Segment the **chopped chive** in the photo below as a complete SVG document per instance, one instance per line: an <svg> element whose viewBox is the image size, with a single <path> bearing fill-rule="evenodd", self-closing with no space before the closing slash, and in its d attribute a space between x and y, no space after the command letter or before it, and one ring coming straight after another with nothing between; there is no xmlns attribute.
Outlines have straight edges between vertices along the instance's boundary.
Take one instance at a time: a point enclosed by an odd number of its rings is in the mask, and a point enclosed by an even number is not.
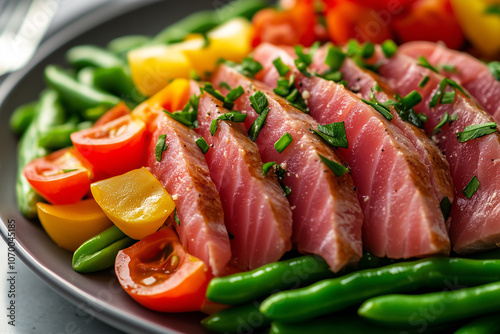
<svg viewBox="0 0 500 334"><path fill-rule="evenodd" d="M428 120L428 116L422 113L418 113L417 116L422 122L426 122Z"/></svg>
<svg viewBox="0 0 500 334"><path fill-rule="evenodd" d="M155 147L155 156L157 161L159 162L162 160L163 152L167 150L168 149L168 145L166 142L166 134L160 134L158 138L157 143Z"/></svg>
<svg viewBox="0 0 500 334"><path fill-rule="evenodd" d="M375 47L373 43L369 42L367 42L362 45L361 53L360 51L360 56L365 59L368 59L372 57L375 51Z"/></svg>
<svg viewBox="0 0 500 334"><path fill-rule="evenodd" d="M273 162L268 162L264 164L263 165L262 169L262 173L265 177L271 169L272 168L276 165L276 166L280 166L277 163L272 161Z"/></svg>
<svg viewBox="0 0 500 334"><path fill-rule="evenodd" d="M398 48L396 43L392 40L385 40L381 45L382 50L386 58L390 58L396 53Z"/></svg>
<svg viewBox="0 0 500 334"><path fill-rule="evenodd" d="M345 54L340 47L335 47L331 45L328 47L327 54L325 60L325 64L329 66L331 72L335 72L339 70L341 67L344 61L346 56Z"/></svg>
<svg viewBox="0 0 500 334"><path fill-rule="evenodd" d="M231 110L234 105L234 103L240 96L244 94L244 90L241 85L229 91L224 100L225 103L231 103Z"/></svg>
<svg viewBox="0 0 500 334"><path fill-rule="evenodd" d="M382 88L380 86L378 82L376 82L373 88L374 90L374 91L378 92L382 92Z"/></svg>
<svg viewBox="0 0 500 334"><path fill-rule="evenodd" d="M319 45L318 43L315 43L310 49L308 53L304 53L304 50L302 46L296 45L294 48L297 57L294 61L297 68L301 73L308 77L311 77L311 74L307 71L308 65L309 67L312 63L313 56Z"/></svg>
<svg viewBox="0 0 500 334"><path fill-rule="evenodd" d="M210 94L216 98L221 101L224 101L225 98L220 91L216 90L211 83L207 82L202 89L204 91L205 91Z"/></svg>
<svg viewBox="0 0 500 334"><path fill-rule="evenodd" d="M191 128L198 128L197 114L199 102L199 95L193 94L188 101L184 107L182 111L172 113L166 110L164 110L167 116Z"/></svg>
<svg viewBox="0 0 500 334"><path fill-rule="evenodd" d="M261 130L265 126L268 113L269 113L270 109L268 107L264 109L254 121L248 131L248 134L250 139L255 142L259 135Z"/></svg>
<svg viewBox="0 0 500 334"><path fill-rule="evenodd" d="M451 203L448 197L444 197L441 201L440 203L440 207L445 221L447 221L450 215L451 209Z"/></svg>
<svg viewBox="0 0 500 334"><path fill-rule="evenodd" d="M280 153L281 153L292 143L293 139L290 133L286 132L285 132L279 140L274 143L274 146L277 152Z"/></svg>
<svg viewBox="0 0 500 334"><path fill-rule="evenodd" d="M261 91L259 90L250 96L249 98L251 106L256 112L256 113L261 114L264 109L268 107L268 100L265 94Z"/></svg>
<svg viewBox="0 0 500 334"><path fill-rule="evenodd" d="M470 98L470 96L465 90L462 86L453 80L448 78L446 78L447 83L452 87L457 89L463 93L466 97Z"/></svg>
<svg viewBox="0 0 500 334"><path fill-rule="evenodd" d="M180 226L181 225L177 212L177 208L175 208L174 211L174 221L176 222L177 226Z"/></svg>
<svg viewBox="0 0 500 334"><path fill-rule="evenodd" d="M354 39L350 39L347 43L347 50L346 52L348 57L358 56L361 51L361 48L358 42Z"/></svg>
<svg viewBox="0 0 500 334"><path fill-rule="evenodd" d="M478 189L479 187L479 182L476 176L473 176L472 178L466 186L462 191L462 192L467 199L470 199Z"/></svg>
<svg viewBox="0 0 500 334"><path fill-rule="evenodd" d="M420 87L418 88L424 88L427 83L429 80L429 75L428 77L427 75L423 77L418 86Z"/></svg>
<svg viewBox="0 0 500 334"><path fill-rule="evenodd" d="M470 140L476 139L493 133L497 130L497 122L491 122L489 123L470 125L465 128L463 132L457 132L457 138L460 143L466 142Z"/></svg>
<svg viewBox="0 0 500 334"><path fill-rule="evenodd" d="M221 92L215 89L212 84L207 82L205 85L202 89L213 96L219 100L223 102L223 107L231 111L234 106L234 103L240 96L244 94L244 89L240 86L236 87L238 88L233 89L224 97Z"/></svg>
<svg viewBox="0 0 500 334"><path fill-rule="evenodd" d="M416 91L412 91L404 97L399 101L404 108L409 109L413 108L414 107L419 104L422 100L422 98L421 94Z"/></svg>
<svg viewBox="0 0 500 334"><path fill-rule="evenodd" d="M248 77L253 78L263 67L259 62L255 60L251 57L247 57L245 58L244 58L241 64L242 75L243 74Z"/></svg>
<svg viewBox="0 0 500 334"><path fill-rule="evenodd" d="M442 95L440 103L443 104L451 104L454 102L455 98L455 91L450 91L452 92L446 92Z"/></svg>
<svg viewBox="0 0 500 334"><path fill-rule="evenodd" d="M439 67L444 71L450 73L455 73L457 70L455 66L451 64L441 64Z"/></svg>
<svg viewBox="0 0 500 334"><path fill-rule="evenodd" d="M326 80L333 81L339 83L342 81L343 76L341 72L339 71L331 72L333 71L328 70L321 74L322 75L315 74L318 76Z"/></svg>
<svg viewBox="0 0 500 334"><path fill-rule="evenodd" d="M190 69L189 76L190 79L197 81L201 81L201 77L199 75L194 69Z"/></svg>
<svg viewBox="0 0 500 334"><path fill-rule="evenodd" d="M282 183L280 184L283 190L286 197L288 197L289 196L291 192L291 188L287 186Z"/></svg>
<svg viewBox="0 0 500 334"><path fill-rule="evenodd" d="M320 158L325 164L334 174L334 175L338 177L342 176L350 170L344 166L325 157L320 154L318 154Z"/></svg>
<svg viewBox="0 0 500 334"><path fill-rule="evenodd" d="M414 109L410 109L408 115L407 121L411 124L419 128L423 129L427 120L427 116L424 115L420 113L421 114L417 114Z"/></svg>
<svg viewBox="0 0 500 334"><path fill-rule="evenodd" d="M441 120L432 131L431 133L433 134L439 132L442 127L446 124L450 124L457 120L458 118L459 117L455 114L451 116L446 111Z"/></svg>
<svg viewBox="0 0 500 334"><path fill-rule="evenodd" d="M311 129L311 133L312 132L319 136L327 142L330 146L337 147L348 148L348 142L345 130L345 126L344 122L337 122L333 123L324 125L318 125L318 131Z"/></svg>
<svg viewBox="0 0 500 334"><path fill-rule="evenodd" d="M218 121L221 120L223 121L238 122L240 123L245 121L247 115L242 113L238 111L231 111L221 115L212 121L210 127L210 132L212 136L214 136L217 130L218 126Z"/></svg>
<svg viewBox="0 0 500 334"><path fill-rule="evenodd" d="M80 169L62 169L63 174L64 173L68 173L79 170Z"/></svg>
<svg viewBox="0 0 500 334"><path fill-rule="evenodd" d="M496 61L495 61L488 63L488 68L490 72L494 77L497 81L500 81L500 62Z"/></svg>
<svg viewBox="0 0 500 334"><path fill-rule="evenodd" d="M277 57L273 62L274 65L280 76L285 77L290 71L290 67L289 67L285 64L284 63L280 57Z"/></svg>
<svg viewBox="0 0 500 334"><path fill-rule="evenodd" d="M203 153L204 155L209 149L209 147L204 138L200 137L195 141L197 145L201 150Z"/></svg>
<svg viewBox="0 0 500 334"><path fill-rule="evenodd" d="M437 69L429 63L427 59L423 56L420 56L418 59L418 65L431 70L432 71L436 73L439 73Z"/></svg>
<svg viewBox="0 0 500 334"><path fill-rule="evenodd" d="M446 78L441 81L438 89L434 94L432 97L430 102L429 103L429 107L432 108L436 107L439 103L444 92L448 84L448 82Z"/></svg>
<svg viewBox="0 0 500 334"><path fill-rule="evenodd" d="M390 121L393 119L393 115L390 113L390 109L386 106L383 104L379 102L369 101L370 100L360 99L366 104L367 104L373 108L381 114L388 120Z"/></svg>
<svg viewBox="0 0 500 334"><path fill-rule="evenodd" d="M219 87L224 88L228 90L231 90L232 89L227 82L223 81L222 80L219 84Z"/></svg>
<svg viewBox="0 0 500 334"><path fill-rule="evenodd" d="M489 14L500 15L500 4L491 4L484 10L484 14Z"/></svg>

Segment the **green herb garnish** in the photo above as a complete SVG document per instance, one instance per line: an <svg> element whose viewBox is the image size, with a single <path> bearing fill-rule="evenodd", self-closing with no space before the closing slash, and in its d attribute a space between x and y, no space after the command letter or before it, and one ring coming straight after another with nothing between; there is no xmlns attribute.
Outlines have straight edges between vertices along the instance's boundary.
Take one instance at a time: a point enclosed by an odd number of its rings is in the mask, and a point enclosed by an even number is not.
<svg viewBox="0 0 500 334"><path fill-rule="evenodd" d="M479 182L476 176L473 176L472 178L466 186L462 191L462 192L467 199L470 199L478 189L479 187Z"/></svg>
<svg viewBox="0 0 500 334"><path fill-rule="evenodd" d="M318 154L320 158L325 164L334 174L334 175L338 177L342 176L350 170L344 166L325 157L320 154Z"/></svg>
<svg viewBox="0 0 500 334"><path fill-rule="evenodd" d="M274 144L274 146L277 152L280 153L281 153L292 143L293 139L290 133L286 132L285 132L280 139L277 140Z"/></svg>
<svg viewBox="0 0 500 334"><path fill-rule="evenodd" d="M238 122L240 123L245 121L247 115L242 113L238 111L231 111L221 115L212 121L210 127L210 132L212 136L214 136L218 128L218 121L222 120L223 121Z"/></svg>
<svg viewBox="0 0 500 334"><path fill-rule="evenodd" d="M429 76L424 76L420 82L418 86L420 87L418 88L424 88L427 83L429 80Z"/></svg>
<svg viewBox="0 0 500 334"><path fill-rule="evenodd" d="M497 122L491 122L489 123L470 125L465 128L464 131L457 133L457 138L460 143L466 142L470 140L476 139L493 133L497 130Z"/></svg>
<svg viewBox="0 0 500 334"><path fill-rule="evenodd" d="M427 59L423 56L420 56L418 59L418 65L431 70L432 71L436 73L439 73L437 69L429 63Z"/></svg>
<svg viewBox="0 0 500 334"><path fill-rule="evenodd" d="M398 48L396 43L392 40L385 40L381 45L382 50L386 58L390 58L391 57L396 53Z"/></svg>
<svg viewBox="0 0 500 334"><path fill-rule="evenodd" d="M345 126L344 122L338 122L325 125L318 125L318 130L311 129L311 131L320 137L327 142L330 146L337 147L348 148L348 142L345 130Z"/></svg>
<svg viewBox="0 0 500 334"><path fill-rule="evenodd" d="M207 153L207 152L209 149L209 147L207 143L204 138L200 137L195 141L198 147L199 147L203 154Z"/></svg>
<svg viewBox="0 0 500 334"><path fill-rule="evenodd" d="M162 134L160 135L159 135L155 148L155 156L157 161L159 162L162 160L163 152L167 150L168 149L168 145L166 142L166 134Z"/></svg>
<svg viewBox="0 0 500 334"><path fill-rule="evenodd" d="M447 221L449 217L451 210L451 203L448 197L444 197L441 201L440 203L440 207L445 221Z"/></svg>

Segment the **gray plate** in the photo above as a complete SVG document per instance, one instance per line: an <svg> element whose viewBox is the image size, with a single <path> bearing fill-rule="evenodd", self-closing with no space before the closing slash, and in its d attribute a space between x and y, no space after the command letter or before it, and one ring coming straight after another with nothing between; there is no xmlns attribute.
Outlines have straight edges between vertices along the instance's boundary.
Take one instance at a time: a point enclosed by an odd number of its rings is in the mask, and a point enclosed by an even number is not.
<svg viewBox="0 0 500 334"><path fill-rule="evenodd" d="M57 292L74 304L107 323L126 332L137 333L205 333L199 322L204 316L200 313L166 314L151 311L134 302L121 288L116 279L112 270L102 273L83 275L74 272L71 267L72 254L55 245L38 222L28 221L18 212L15 196L16 154L17 140L8 128L8 119L13 110L19 105L36 99L45 85L43 81L43 70L47 64L54 63L67 67L64 60L64 53L73 45L90 44L104 45L113 38L130 34L139 34L154 35L165 27L193 11L203 9L213 9L218 2L199 0L189 0L189 7L172 1L152 2L124 6L117 1L69 25L46 41L40 48L33 60L27 68L8 77L0 88L0 228L3 238L7 235L7 223L15 221L16 242L15 247L18 255L28 267Z"/></svg>

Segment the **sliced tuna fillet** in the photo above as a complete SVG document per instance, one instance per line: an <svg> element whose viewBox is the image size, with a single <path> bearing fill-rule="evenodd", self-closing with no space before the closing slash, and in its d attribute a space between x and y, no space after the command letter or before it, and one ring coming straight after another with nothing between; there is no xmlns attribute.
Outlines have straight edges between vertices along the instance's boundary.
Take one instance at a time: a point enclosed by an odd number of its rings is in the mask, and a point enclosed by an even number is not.
<svg viewBox="0 0 500 334"><path fill-rule="evenodd" d="M475 102L456 89L456 95L452 104L440 104L432 109L429 104L432 98L438 90L444 77L428 69L421 66L413 59L399 52L387 60L379 53L378 61L382 62L379 72L399 94L404 95L413 90L419 91L423 98L423 102L416 106L415 110L429 116L425 126L426 133L430 134L447 113L456 120L443 126L439 132L433 136L438 146L445 154L450 165L450 170L455 186L455 199L451 212L452 222L450 230L450 237L454 251L460 253L467 253L496 247L500 242L500 164L500 135L498 131L488 135L461 143L457 140L457 133L463 131L467 126L492 122L491 116L477 106ZM475 175L478 179L479 187L469 200L462 192ZM418 85L425 76L430 77L427 83L422 89Z"/></svg>
<svg viewBox="0 0 500 334"><path fill-rule="evenodd" d="M494 118L496 122L500 122L500 83L490 72L486 64L466 53L450 49L444 45L439 43L425 42L410 42L403 45L399 48L400 52L416 59L423 56L444 75L454 80L462 85L481 105ZM443 70L442 65L452 65L455 69L447 70Z"/></svg>
<svg viewBox="0 0 500 334"><path fill-rule="evenodd" d="M358 195L365 217L363 228L363 237L364 247L378 256L387 256L393 258L404 258L417 257L435 254L449 254L450 244L436 193L431 186L428 171L416 149L400 130L374 109L360 100L360 98L337 83L314 76L309 78L296 70L291 56L281 53L279 48L268 45L258 46L254 53L254 58L264 66L262 76L267 84L275 86L279 75L271 62L278 57L293 70L300 91L307 97L307 103L312 117L322 124L345 121L346 134L349 144L348 148L339 150L351 167L352 175L358 191Z"/></svg>
<svg viewBox="0 0 500 334"><path fill-rule="evenodd" d="M301 252L321 255L335 272L339 270L347 264L358 261L362 254L361 231L363 216L350 174L346 173L338 177L321 161L319 154L337 163L343 164L336 154L322 141L309 131L313 128L317 128L317 123L309 116L292 107L284 100L270 92L265 85L249 79L227 65L221 65L214 75L213 80L217 87L223 81L231 87L243 86L245 93L236 102L234 108L247 114L245 125L248 130L258 115L250 106L249 96L259 90L263 92L267 98L270 110L267 117L267 121L256 141L264 162L274 161L286 168L288 172L283 182L292 190L288 198L293 212L293 240ZM281 154L276 151L274 144L285 132L291 133L293 141Z"/></svg>
<svg viewBox="0 0 500 334"><path fill-rule="evenodd" d="M174 200L180 224L174 224L183 245L189 253L203 260L216 276L221 274L231 258L231 252L229 238L224 222L223 210L219 195L213 182L204 156L195 141L199 136L191 129L168 117L161 111L157 111L157 116L152 125L153 131L148 150L147 166L163 185ZM161 134L166 134L167 149L163 153L161 161L157 161L155 154L155 149L158 139Z"/></svg>
<svg viewBox="0 0 500 334"><path fill-rule="evenodd" d="M279 260L285 252L291 249L292 221L292 211L285 195L277 180L269 173L265 177L262 172L263 165L257 145L250 140L243 125L239 123L220 121L216 133L212 136L209 129L212 121L229 110L222 108L222 102L204 92L199 98L198 117L199 128L195 130L207 141L209 149L205 155L210 171L210 175L219 192L224 210L226 227L232 236L231 243L232 258L231 263L241 270L249 270ZM198 84L192 83L191 94L199 94L200 90Z"/></svg>

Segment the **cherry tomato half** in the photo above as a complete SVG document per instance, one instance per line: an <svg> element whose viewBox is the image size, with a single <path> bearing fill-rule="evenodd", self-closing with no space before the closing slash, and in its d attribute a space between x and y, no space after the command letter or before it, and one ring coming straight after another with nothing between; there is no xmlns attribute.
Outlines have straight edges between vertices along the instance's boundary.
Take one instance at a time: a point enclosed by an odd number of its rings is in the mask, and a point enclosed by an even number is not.
<svg viewBox="0 0 500 334"><path fill-rule="evenodd" d="M127 105L123 102L121 102L117 104L117 105L110 109L103 115L94 123L93 127L97 127L107 123L111 121L126 115L130 114L131 112Z"/></svg>
<svg viewBox="0 0 500 334"><path fill-rule="evenodd" d="M75 147L94 167L97 173L104 173L110 176L115 176L140 167L143 165L145 148L145 123L141 120L134 118L130 115L126 115L96 127L79 131L71 134L71 139Z"/></svg>
<svg viewBox="0 0 500 334"><path fill-rule="evenodd" d="M77 151L72 148L67 148L52 153L47 156L33 160L23 168L23 173L28 181L37 192L49 202L53 204L70 204L78 202L90 189L90 180L92 176L92 167Z"/></svg>
<svg viewBox="0 0 500 334"><path fill-rule="evenodd" d="M115 262L115 271L120 284L129 295L140 304L152 310L164 312L184 312L201 310L205 300L206 289L211 277L205 265L201 260L186 253L179 240L177 235L171 227L165 227L141 240L132 246L119 252Z"/></svg>

